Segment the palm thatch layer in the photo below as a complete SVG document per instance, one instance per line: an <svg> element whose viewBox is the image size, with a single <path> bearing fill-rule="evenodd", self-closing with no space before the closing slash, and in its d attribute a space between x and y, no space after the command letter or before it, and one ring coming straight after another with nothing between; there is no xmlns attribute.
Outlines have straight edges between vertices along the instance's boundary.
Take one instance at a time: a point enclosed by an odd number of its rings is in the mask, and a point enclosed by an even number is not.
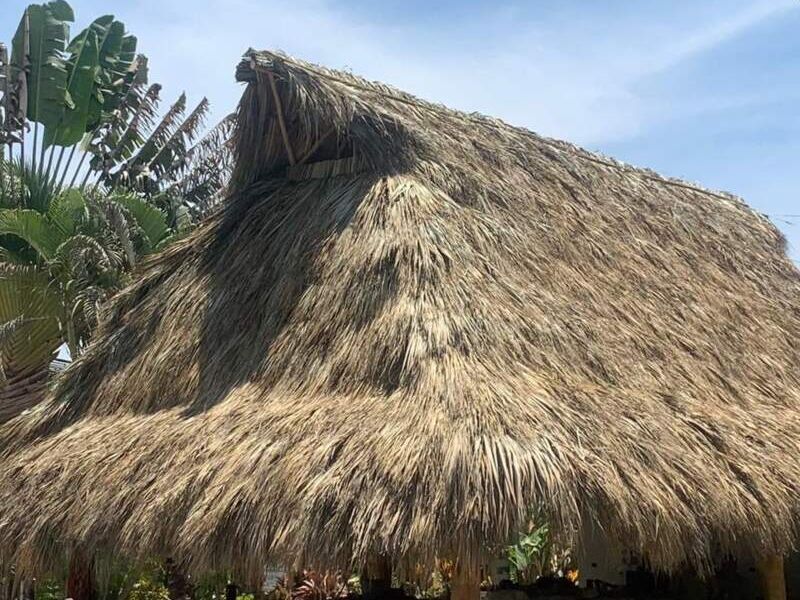
<svg viewBox="0 0 800 600"><path fill-rule="evenodd" d="M235 186L225 207L188 238L153 259L140 280L118 296L93 347L65 373L49 401L1 430L0 547L21 565L43 566L73 543L86 543L102 553L180 556L196 569L230 567L256 574L266 562L361 566L373 555L386 554L398 565L426 564L438 557L473 561L514 534L532 507L542 508L561 535L578 542L593 527L669 569L686 560L707 565L712 552L758 553L787 550L796 538L800 476L800 275L788 259L780 232L739 200L639 170L483 116L458 113L386 87L275 54L250 52L238 72L248 84L239 110Z"/></svg>

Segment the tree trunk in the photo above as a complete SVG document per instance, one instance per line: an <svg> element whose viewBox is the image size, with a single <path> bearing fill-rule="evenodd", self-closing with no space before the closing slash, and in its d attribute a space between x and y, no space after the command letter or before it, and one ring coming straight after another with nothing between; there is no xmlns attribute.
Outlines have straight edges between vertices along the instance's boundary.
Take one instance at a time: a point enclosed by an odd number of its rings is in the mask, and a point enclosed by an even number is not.
<svg viewBox="0 0 800 600"><path fill-rule="evenodd" d="M457 566L450 583L450 600L480 600L480 575L472 570L460 566Z"/></svg>
<svg viewBox="0 0 800 600"><path fill-rule="evenodd" d="M761 579L763 596L765 600L786 600L787 597L784 570L784 560L782 556L775 555L766 557L759 561L757 566Z"/></svg>
<svg viewBox="0 0 800 600"><path fill-rule="evenodd" d="M93 558L89 558L81 549L75 549L70 560L69 571L65 589L66 597L75 600L96 600L96 592L94 584L93 569Z"/></svg>

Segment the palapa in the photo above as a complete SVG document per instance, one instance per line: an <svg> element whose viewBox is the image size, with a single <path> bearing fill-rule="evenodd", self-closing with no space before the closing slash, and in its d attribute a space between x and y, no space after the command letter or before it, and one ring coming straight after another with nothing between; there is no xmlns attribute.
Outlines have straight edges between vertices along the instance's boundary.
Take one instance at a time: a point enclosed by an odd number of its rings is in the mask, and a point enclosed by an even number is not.
<svg viewBox="0 0 800 600"><path fill-rule="evenodd" d="M796 540L800 476L800 278L775 227L737 198L659 176L483 116L456 112L389 87L273 53L249 51L237 74L247 85L238 113L237 167L228 202L196 231L151 260L137 281L115 298L92 346L66 371L46 401L0 431L0 548L19 565L44 568L77 543L111 556L183 556L189 569L228 567L255 575L268 563L362 567L370 556L386 556L396 565L430 565L438 557L474 562L508 541L534 507L544 512L558 534L577 545L590 528L645 554L655 567L671 569L681 564L708 565L716 552L759 555L787 551Z"/></svg>

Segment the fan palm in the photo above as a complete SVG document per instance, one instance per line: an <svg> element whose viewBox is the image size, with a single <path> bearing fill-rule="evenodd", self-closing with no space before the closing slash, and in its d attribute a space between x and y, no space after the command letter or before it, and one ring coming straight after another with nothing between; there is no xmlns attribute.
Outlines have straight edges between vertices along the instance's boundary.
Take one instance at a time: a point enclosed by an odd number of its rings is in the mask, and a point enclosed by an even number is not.
<svg viewBox="0 0 800 600"><path fill-rule="evenodd" d="M0 330L0 363L5 381L0 398L0 421L39 400L47 379L49 364L62 344L66 344L72 356L77 356L90 338L104 300L123 285L140 258L168 243L171 233L165 213L131 192L117 192L106 196L76 189L36 196L49 187L32 169L23 169L20 164L3 161L0 165Z"/></svg>

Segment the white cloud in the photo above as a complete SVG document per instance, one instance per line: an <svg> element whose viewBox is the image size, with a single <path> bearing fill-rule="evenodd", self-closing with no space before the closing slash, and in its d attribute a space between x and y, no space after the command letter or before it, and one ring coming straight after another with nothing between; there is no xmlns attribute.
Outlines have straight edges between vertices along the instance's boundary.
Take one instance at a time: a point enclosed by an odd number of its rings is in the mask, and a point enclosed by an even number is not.
<svg viewBox="0 0 800 600"><path fill-rule="evenodd" d="M696 55L709 50L733 38L767 19L772 18L780 13L795 9L799 6L797 0L771 0L756 2L740 10L727 14L717 21L690 32L679 39L664 51L655 54L647 69L650 73L672 67Z"/></svg>
<svg viewBox="0 0 800 600"><path fill-rule="evenodd" d="M141 0L114 5L114 10L140 38L140 47L151 56L152 79L164 82L168 101L185 88L196 102L203 94L210 97L217 117L234 108L242 89L232 80L235 66L246 47L280 48L301 57L391 83L426 98L466 110L479 110L546 134L592 146L637 136L660 117L639 94L639 82L717 47L767 19L800 5L796 0L736 0L702 3L685 0L639 3L621 2L562 2L547 11L524 2L507 2L498 7L488 3L469 17L462 16L453 23L424 23L424 13L397 24L334 0ZM72 0L79 17L87 18L103 9L96 0Z"/></svg>

